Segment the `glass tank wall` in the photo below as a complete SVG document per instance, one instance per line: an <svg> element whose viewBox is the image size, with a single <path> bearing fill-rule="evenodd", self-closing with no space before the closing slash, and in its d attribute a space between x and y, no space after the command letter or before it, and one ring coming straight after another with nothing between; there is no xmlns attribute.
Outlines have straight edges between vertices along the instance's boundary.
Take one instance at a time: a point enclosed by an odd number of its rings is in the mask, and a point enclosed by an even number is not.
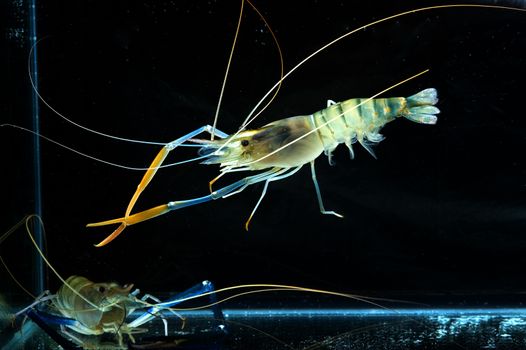
<svg viewBox="0 0 526 350"><path fill-rule="evenodd" d="M316 159L316 174L326 209L342 213L343 218L320 213L308 163L293 176L271 183L247 230L245 224L262 193L263 183L256 184L235 195L185 208L126 228L115 240L103 247L94 247L119 225L89 228L85 224L122 217L145 171L164 144L208 124L212 125L239 17L242 1L80 2L36 2L36 25L40 128L41 197L46 257L61 276L81 275L92 281L131 284L164 300L208 279L218 289L243 284L289 285L374 298L368 302L307 291L273 291L241 296L221 303L228 333L196 335L198 331L215 327L211 310L202 314L182 313L188 317L184 338L220 348L366 349L371 348L445 348L453 344L463 347L522 348L525 344L524 282L526 206L526 125L523 102L526 76L524 10L466 6L421 10L369 26L326 48L285 78L274 100L248 128L258 128L281 118L310 114L327 107L327 100L339 101L361 97L406 97L430 87L438 91L440 113L436 125L417 124L400 117L380 130L386 139L373 147L377 160L356 142L352 161L344 144L332 153L333 166L323 154ZM336 1L251 2L243 2L243 14L216 127L233 135L256 104L280 78L280 53L263 18L274 32L281 49L284 73L337 37L379 19L421 7L455 2L408 1L398 4L386 0L374 4ZM1 8L5 16L0 130L3 182L0 191L4 204L2 234L35 210L34 151L33 135L7 123L34 130L30 65L29 2L8 0ZM219 166L194 162L160 169L136 203L135 213L164 203L209 195L209 182L219 174ZM0 243L0 256L21 285L35 293L35 251L23 225ZM18 311L32 302L2 265L0 269L0 294L5 315ZM197 148L179 147L168 155L165 164L197 157ZM212 185L215 190L258 172L236 172L224 175ZM63 284L49 268L44 269L44 287L55 293ZM16 336L4 317L1 336L6 342ZM142 326L163 334L163 323L156 318ZM179 331L180 319L168 312L170 331ZM426 69L427 73L382 93L386 89ZM490 3L521 8L519 2ZM205 298L188 304L193 307L210 302ZM112 139L102 134L141 141L135 142ZM216 295L218 300L237 293L232 291ZM16 346L32 348L20 338ZM210 139L206 132L194 138Z"/></svg>

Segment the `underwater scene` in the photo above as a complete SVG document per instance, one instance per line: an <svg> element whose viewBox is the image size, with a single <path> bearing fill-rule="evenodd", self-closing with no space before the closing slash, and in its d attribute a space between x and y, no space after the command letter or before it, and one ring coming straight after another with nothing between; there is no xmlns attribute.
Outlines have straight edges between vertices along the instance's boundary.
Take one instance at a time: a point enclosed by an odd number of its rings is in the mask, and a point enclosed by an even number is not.
<svg viewBox="0 0 526 350"><path fill-rule="evenodd" d="M0 224L0 349L16 349L526 349L526 111L526 4L522 1L379 1L375 2L300 0L146 1L65 1L7 0L0 5L2 27L0 121L3 207Z"/></svg>

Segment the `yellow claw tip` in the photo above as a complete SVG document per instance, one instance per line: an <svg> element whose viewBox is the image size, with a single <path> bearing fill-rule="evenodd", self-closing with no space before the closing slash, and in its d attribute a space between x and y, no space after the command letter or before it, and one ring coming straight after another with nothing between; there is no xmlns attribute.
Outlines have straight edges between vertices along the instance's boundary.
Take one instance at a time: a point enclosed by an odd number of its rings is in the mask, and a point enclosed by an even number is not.
<svg viewBox="0 0 526 350"><path fill-rule="evenodd" d="M119 235L120 235L127 225L124 221L116 230L102 241L94 246L98 248L106 245L112 241Z"/></svg>
<svg viewBox="0 0 526 350"><path fill-rule="evenodd" d="M252 216L246 221L245 225L245 229L248 233L249 230L249 226Z"/></svg>
<svg viewBox="0 0 526 350"><path fill-rule="evenodd" d="M95 247L99 248L104 246L111 242L114 238L111 238L110 240L111 235L105 239L97 244L94 244L94 248Z"/></svg>

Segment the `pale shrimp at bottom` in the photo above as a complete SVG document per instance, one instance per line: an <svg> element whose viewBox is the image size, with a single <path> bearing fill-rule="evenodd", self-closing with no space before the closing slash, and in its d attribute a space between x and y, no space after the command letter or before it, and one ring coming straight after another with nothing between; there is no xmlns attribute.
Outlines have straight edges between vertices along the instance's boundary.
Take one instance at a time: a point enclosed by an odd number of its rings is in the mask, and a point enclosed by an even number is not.
<svg viewBox="0 0 526 350"><path fill-rule="evenodd" d="M61 332L65 334L77 344L83 347L88 345L82 340L81 335L98 336L107 333L115 335L120 349L123 345L123 336L127 335L133 343L135 334L147 332L146 328L138 328L157 317L163 321L166 335L168 335L168 325L162 313L168 311L173 306L202 295L211 295L210 301L215 302L214 285L208 281L203 281L163 302L149 294L144 294L142 298L138 299L139 289L132 291L133 284L122 286L114 282L95 283L82 276L70 276L59 289L56 294L51 294L47 290L29 306L17 312L15 316L29 316L32 320L42 322L48 325L60 326ZM224 317L220 310L212 304L212 309L216 318L220 320ZM184 327L184 318L171 310L181 319ZM139 311L138 315L132 315L135 311Z"/></svg>
<svg viewBox="0 0 526 350"><path fill-rule="evenodd" d="M356 98L337 103L329 100L326 108L312 114L292 117L275 121L257 129L240 131L231 136L208 125L199 128L169 143L161 149L146 172L128 206L124 217L87 225L91 227L113 224L121 224L114 232L96 246L105 246L119 235L126 227L167 213L174 210L233 195L256 183L264 182L263 192L245 224L246 228L266 193L269 183L286 178L296 173L304 165L309 163L321 213L343 217L339 214L325 209L315 172L315 159L323 153L328 156L331 163L331 154L341 142L349 148L351 157L354 157L353 144L359 142L370 154L375 156L371 146L383 140L383 136L379 132L384 125L400 116L417 123L435 124L439 110L435 105L438 101L436 89L429 88L409 97L377 98ZM211 194L201 197L169 202L135 214L130 214L139 196L149 183L168 154L185 142L200 144L199 154L203 164L221 164L220 175L210 182L210 187L220 177L230 172L264 170L263 172L249 176L217 190L211 190ZM221 138L217 140L194 139L203 132L213 133Z"/></svg>
<svg viewBox="0 0 526 350"><path fill-rule="evenodd" d="M148 332L148 328L141 328L154 319L161 320L164 325L164 336L169 337L168 313L181 318L181 330L185 325L185 318L178 312L189 312L207 309L213 314L213 319L218 323L213 327L219 336L227 333L226 319L220 304L239 297L260 293L291 292L311 293L345 298L365 303L383 309L390 310L377 301L398 302L406 302L401 300L375 298L326 290L290 285L262 283L227 286L216 290L212 282L205 280L162 301L151 294L143 294L131 284L121 285L115 282L93 282L86 277L74 275L64 279L50 262L38 245L33 236L30 226L33 219L43 227L43 220L35 214L26 216L0 237L0 245L24 223L29 239L43 261L62 283L57 292L53 294L48 290L37 296L32 295L13 274L1 255L0 263L14 282L34 300L30 304L14 313L5 312L4 317L11 319L14 326L17 320L29 318L65 350L80 346L87 349L119 349L128 348L124 341L127 337L131 342L135 342L134 335ZM175 337L168 342L173 345L185 340L177 337L181 334L173 333ZM192 300L196 301L205 299L204 303L200 302L187 306L180 306ZM104 335L115 335L115 342L98 336ZM218 294L230 293L218 300ZM0 314L4 312L0 304ZM58 328L63 336L57 333ZM208 324L208 331L212 330Z"/></svg>

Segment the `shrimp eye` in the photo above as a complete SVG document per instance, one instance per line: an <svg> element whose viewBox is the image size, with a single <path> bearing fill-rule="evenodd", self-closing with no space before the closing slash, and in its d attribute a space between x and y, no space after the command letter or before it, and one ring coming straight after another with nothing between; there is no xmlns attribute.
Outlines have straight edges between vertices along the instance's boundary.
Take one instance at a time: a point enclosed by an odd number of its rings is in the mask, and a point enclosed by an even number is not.
<svg viewBox="0 0 526 350"><path fill-rule="evenodd" d="M98 288L98 289L100 293L104 293L105 291L105 287L101 286Z"/></svg>
<svg viewBox="0 0 526 350"><path fill-rule="evenodd" d="M249 141L245 139L241 141L241 145L245 147L249 145Z"/></svg>

